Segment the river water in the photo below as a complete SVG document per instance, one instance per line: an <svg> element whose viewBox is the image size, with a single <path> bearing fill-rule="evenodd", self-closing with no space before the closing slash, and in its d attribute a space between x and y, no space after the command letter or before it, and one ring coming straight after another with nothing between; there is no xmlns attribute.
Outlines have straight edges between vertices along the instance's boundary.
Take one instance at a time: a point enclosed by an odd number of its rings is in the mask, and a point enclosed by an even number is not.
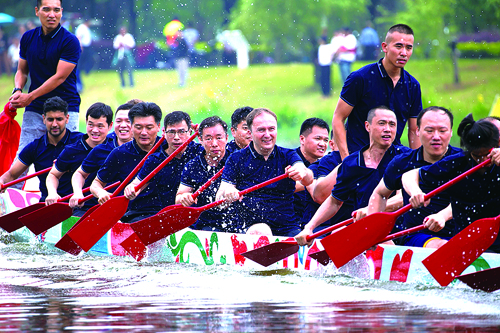
<svg viewBox="0 0 500 333"><path fill-rule="evenodd" d="M322 271L302 272L287 270L250 270L229 265L208 267L162 262L136 262L129 258L100 256L85 254L75 257L34 241L30 243L16 243L4 234L0 239L0 332L25 332L29 331L50 332L171 332L178 331L201 332L313 332L328 331L351 332L495 332L500 331L500 292L490 293L474 291L463 285L445 288L395 282L374 281L347 274L329 266Z"/></svg>

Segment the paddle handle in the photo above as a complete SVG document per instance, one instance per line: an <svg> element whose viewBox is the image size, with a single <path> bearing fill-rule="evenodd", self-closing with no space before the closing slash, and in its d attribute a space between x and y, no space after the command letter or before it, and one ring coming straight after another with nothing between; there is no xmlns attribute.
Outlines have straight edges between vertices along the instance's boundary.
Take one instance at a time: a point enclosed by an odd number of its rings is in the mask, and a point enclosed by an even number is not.
<svg viewBox="0 0 500 333"><path fill-rule="evenodd" d="M268 180L261 183L248 188L239 192L240 197L246 194L259 189L268 185L276 182L286 178L289 177L287 173L281 175ZM221 204L225 202L225 201L226 200L223 199L216 201L206 205L198 208L201 212L205 211Z"/></svg>
<svg viewBox="0 0 500 333"><path fill-rule="evenodd" d="M0 190L2 190L6 188L24 181L42 174L47 173L51 170L52 166L48 168L44 169L34 173L17 179L7 183L0 186Z"/></svg>
<svg viewBox="0 0 500 333"><path fill-rule="evenodd" d="M210 186L216 179L220 177L224 169L224 167L219 171L204 184L192 195L193 200L197 198L200 194L202 192Z"/></svg>
<svg viewBox="0 0 500 333"><path fill-rule="evenodd" d="M331 226L312 234L307 236L306 239L308 242L318 237L328 233L346 225L350 224L350 223L354 222L353 218L351 218L344 221Z"/></svg>
<svg viewBox="0 0 500 333"><path fill-rule="evenodd" d="M421 230L425 229L425 225L422 224L414 227L391 234L384 238L381 242L385 242L391 240L410 234L421 231Z"/></svg>
<svg viewBox="0 0 500 333"><path fill-rule="evenodd" d="M440 186L426 194L425 193L424 199L427 200L433 197L448 188L480 169L484 167L490 163L492 159L488 158L488 159L475 166L444 184ZM393 213L394 215L399 216L407 212L412 208L412 204L408 204Z"/></svg>
<svg viewBox="0 0 500 333"><path fill-rule="evenodd" d="M197 131L190 137L180 146L169 156L162 162L147 176L136 186L135 187L135 191L138 191L140 189L153 178L156 174L160 172L160 170L174 158L183 150L186 148L189 143L195 139L198 134L198 131Z"/></svg>
<svg viewBox="0 0 500 333"><path fill-rule="evenodd" d="M85 197L78 200L78 204L80 204L93 198L95 196L92 194L90 194L86 196ZM108 190L113 188L117 186L122 182L118 181L105 187L104 190ZM83 189L83 192L87 192L90 188L90 187ZM74 194L72 194L68 196L70 197Z"/></svg>
<svg viewBox="0 0 500 333"><path fill-rule="evenodd" d="M163 142L164 142L165 138L162 136L158 141L151 149L143 158L126 178L120 185L112 194L111 197L114 197L120 193L133 178L144 164L147 158L160 147Z"/></svg>

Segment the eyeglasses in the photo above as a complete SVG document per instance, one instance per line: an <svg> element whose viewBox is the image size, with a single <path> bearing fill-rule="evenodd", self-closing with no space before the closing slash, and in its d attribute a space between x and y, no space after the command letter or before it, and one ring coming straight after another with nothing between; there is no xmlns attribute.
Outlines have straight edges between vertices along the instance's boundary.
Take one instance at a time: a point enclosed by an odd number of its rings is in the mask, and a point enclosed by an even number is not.
<svg viewBox="0 0 500 333"><path fill-rule="evenodd" d="M176 134L180 137L178 138L186 137L189 133L189 131L187 130L181 129L183 130L174 131L176 130L170 130L166 131L167 137L172 138L173 138L177 135Z"/></svg>

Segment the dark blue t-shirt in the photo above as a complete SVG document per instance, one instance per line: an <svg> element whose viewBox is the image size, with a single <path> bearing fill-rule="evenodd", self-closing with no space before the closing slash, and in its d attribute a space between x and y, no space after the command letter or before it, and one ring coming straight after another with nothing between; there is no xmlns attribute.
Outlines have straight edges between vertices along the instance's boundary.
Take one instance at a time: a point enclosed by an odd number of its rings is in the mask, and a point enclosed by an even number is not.
<svg viewBox="0 0 500 333"><path fill-rule="evenodd" d="M143 199L141 205L136 208L137 211L157 212L166 207L175 204L175 198L181 179L182 171L187 162L203 152L203 147L198 143L190 142L182 155L178 155L162 168L149 182L147 187L149 195ZM143 180L159 165L170 155L166 155L167 144L163 144L159 151L149 156L144 165L139 172L137 176L138 180Z"/></svg>
<svg viewBox="0 0 500 333"><path fill-rule="evenodd" d="M397 132L394 144L400 144L400 138L404 130L406 123L409 118L416 118L422 109L422 104L421 91L419 82L406 71L401 68L401 76L395 87L392 80L388 75L382 64L382 59L379 62L367 65L351 73L346 80L341 93L340 98L349 105L353 107L352 111L348 117L346 123L346 136L348 149L350 153L357 151L369 143L369 135L365 128L365 123L369 111L375 107L383 105L394 111L397 118Z"/></svg>
<svg viewBox="0 0 500 333"><path fill-rule="evenodd" d="M289 177L243 196L241 203L236 205L240 220L246 229L257 223L265 223L269 225L274 235L296 235L300 229L300 221L293 209L293 196L296 182ZM285 168L296 163L302 163L300 158L294 150L281 147L276 145L267 160L257 153L252 142L249 146L231 154L228 159L222 176L222 180L233 185L240 191L285 173Z"/></svg>
<svg viewBox="0 0 500 333"><path fill-rule="evenodd" d="M236 143L234 139L226 144L226 151L230 154L231 154L236 151L240 150L240 148Z"/></svg>
<svg viewBox="0 0 500 333"><path fill-rule="evenodd" d="M347 156L339 168L337 177L337 181L332 191L332 196L338 200L344 202L350 198L354 199L354 210L366 207L368 204L373 191L376 187L383 176L386 168L390 161L398 155L412 150L408 147L397 145L392 145L385 153L377 168L375 169L366 167L363 155L363 152L367 150L370 146L366 146L359 151Z"/></svg>
<svg viewBox="0 0 500 333"><path fill-rule="evenodd" d="M83 133L77 132L72 132L68 129L66 129L66 133L56 146L49 143L48 134L46 134L28 144L19 154L18 158L20 162L27 166L34 164L35 170L38 171L51 167L65 147L79 140L83 135ZM59 181L58 193L61 197L72 193L71 178L71 174L64 174ZM48 173L46 173L38 176L39 180L39 188L41 192L41 196L40 201L43 202L48 194L46 186L46 177Z"/></svg>
<svg viewBox="0 0 500 333"><path fill-rule="evenodd" d="M403 174L408 171L432 164L425 162L423 154L423 146L418 149L396 156L388 165L383 178L386 188L392 191L396 191L403 188L401 179ZM428 206L417 209L413 209L403 215L403 226L406 229L422 224L425 217L438 212L447 207L450 202L448 197L442 197L438 195L433 198ZM420 232L427 234L435 235L439 237L449 237L453 236L455 229L453 220L447 221L444 228L437 233L426 229ZM452 155L461 152L460 148L449 146L445 156ZM409 196L404 190L402 192L405 205L409 203ZM426 193L432 190L424 186L421 190Z"/></svg>
<svg viewBox="0 0 500 333"><path fill-rule="evenodd" d="M192 229L228 232L242 232L242 227L239 223L233 204L227 208L215 207L202 213L196 222L192 227ZM218 172L223 168L229 155L227 152L217 166L209 166L206 161L204 152L188 162L184 168L181 178L181 184L192 188L194 192L203 185ZM221 182L221 176L206 189L198 195L196 207L203 206L215 201L216 194Z"/></svg>
<svg viewBox="0 0 500 333"><path fill-rule="evenodd" d="M119 146L117 141L116 136L112 137L108 135L107 140L103 143L98 145L93 149L89 153L82 162L81 167L84 172L89 174L96 173L101 167L110 153L113 149ZM95 174L93 178L95 178Z"/></svg>
<svg viewBox="0 0 500 333"><path fill-rule="evenodd" d="M26 60L29 68L29 74L31 79L30 92L38 88L56 73L58 64L60 60L77 65L81 52L80 44L78 38L60 25L47 35L43 35L42 28L38 27L24 33L20 42L20 58ZM58 96L68 103L68 110L72 112L79 112L80 98L76 86L76 66L65 81L52 91L35 99L24 110L36 112L42 115L44 102L51 97Z"/></svg>

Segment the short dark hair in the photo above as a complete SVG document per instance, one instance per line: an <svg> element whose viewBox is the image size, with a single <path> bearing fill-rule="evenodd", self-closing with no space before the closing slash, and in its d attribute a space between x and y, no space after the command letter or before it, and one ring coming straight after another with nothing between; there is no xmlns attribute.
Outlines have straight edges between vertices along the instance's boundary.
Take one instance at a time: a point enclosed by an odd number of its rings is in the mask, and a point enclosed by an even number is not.
<svg viewBox="0 0 500 333"><path fill-rule="evenodd" d="M115 117L117 113L122 110L130 110L135 104L130 103L126 103L121 105L116 109L115 115Z"/></svg>
<svg viewBox="0 0 500 333"><path fill-rule="evenodd" d="M275 113L270 110L266 108L256 108L249 113L246 119L248 128L251 130L251 125L252 125L255 118L256 117L263 113L267 113L271 115L277 120L277 117Z"/></svg>
<svg viewBox="0 0 500 333"><path fill-rule="evenodd" d="M224 130L224 131L227 135L228 126L227 123L217 116L212 116L202 120L198 128L200 138L201 136L202 138L203 130L206 128L210 128L220 124Z"/></svg>
<svg viewBox="0 0 500 333"><path fill-rule="evenodd" d="M389 108L388 107L384 105L381 105L374 108L373 108L368 112L367 116L367 120L370 125L375 115L377 110L385 110L390 111L394 113L394 111Z"/></svg>
<svg viewBox="0 0 500 333"><path fill-rule="evenodd" d="M233 129L237 129L237 127L242 121L246 121L246 118L250 112L254 110L254 108L247 106L243 107L241 107L236 109L233 113L231 117L231 126Z"/></svg>
<svg viewBox="0 0 500 333"><path fill-rule="evenodd" d="M106 117L106 121L109 126L112 122L113 118L113 112L110 106L100 102L96 102L90 106L86 113L86 120L88 120L89 116L95 119L98 119L102 117Z"/></svg>
<svg viewBox="0 0 500 333"><path fill-rule="evenodd" d="M45 102L43 106L43 114L44 116L47 112L56 111L60 111L64 113L66 116L68 113L68 103L59 97L57 96L53 96L55 97L48 98Z"/></svg>
<svg viewBox="0 0 500 333"><path fill-rule="evenodd" d="M40 8L42 4L42 0L37 0L37 8ZM63 2L62 0L61 0L59 0L61 5L62 8Z"/></svg>
<svg viewBox="0 0 500 333"><path fill-rule="evenodd" d="M330 134L330 129L328 124L323 119L317 118L307 118L302 124L300 130L300 135L304 135L305 136L309 134L312 130L314 126L315 126L326 129ZM307 132L309 133L304 133Z"/></svg>
<svg viewBox="0 0 500 333"><path fill-rule="evenodd" d="M168 125L171 125L179 123L183 121L185 121L189 131L191 128L191 119L188 113L187 113L183 111L174 111L167 114L164 119L164 128L166 129Z"/></svg>
<svg viewBox="0 0 500 333"><path fill-rule="evenodd" d="M414 35L412 28L405 24L396 24L389 28L387 35L397 32L404 34L410 35Z"/></svg>
<svg viewBox="0 0 500 333"><path fill-rule="evenodd" d="M135 117L146 117L153 116L156 124L160 125L162 114L161 108L156 104L152 102L140 102L135 105L129 110L128 117L132 124L134 121Z"/></svg>
<svg viewBox="0 0 500 333"><path fill-rule="evenodd" d="M482 119L476 122L471 114L469 114L460 122L457 133L460 137L460 143L461 147L470 152L483 148L492 148L498 146L499 138L499 132L497 127L489 121Z"/></svg>
<svg viewBox="0 0 500 333"><path fill-rule="evenodd" d="M450 120L451 128L453 127L453 121L454 117L450 110L447 109L443 107L437 106L430 106L420 111L420 112L417 117L417 127L420 128L421 120L425 113L429 112L430 111L441 111L445 112L448 116Z"/></svg>

